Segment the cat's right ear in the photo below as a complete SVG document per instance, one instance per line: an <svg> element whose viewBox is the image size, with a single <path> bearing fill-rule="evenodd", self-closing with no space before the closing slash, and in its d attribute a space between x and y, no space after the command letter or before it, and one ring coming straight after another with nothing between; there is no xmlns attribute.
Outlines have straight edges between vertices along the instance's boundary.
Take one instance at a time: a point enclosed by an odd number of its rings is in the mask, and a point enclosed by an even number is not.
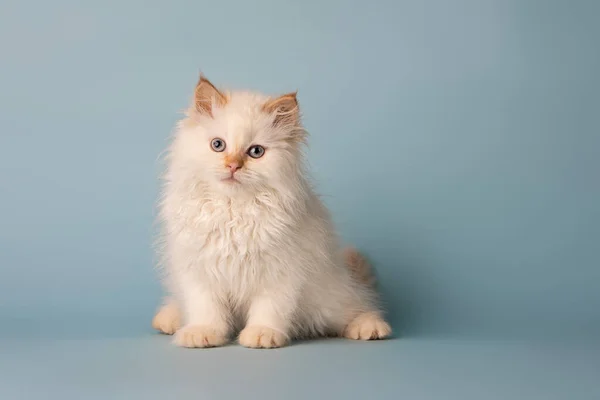
<svg viewBox="0 0 600 400"><path fill-rule="evenodd" d="M207 115L213 117L213 107L217 106L220 107L227 105L227 97L223 94L203 75L201 75L196 86L194 99L196 110L201 114Z"/></svg>

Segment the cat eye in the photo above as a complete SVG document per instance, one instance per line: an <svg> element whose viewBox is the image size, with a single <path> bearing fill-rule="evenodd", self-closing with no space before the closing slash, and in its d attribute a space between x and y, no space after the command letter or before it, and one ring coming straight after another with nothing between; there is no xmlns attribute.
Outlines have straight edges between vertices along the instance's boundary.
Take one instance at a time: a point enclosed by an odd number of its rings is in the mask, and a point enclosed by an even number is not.
<svg viewBox="0 0 600 400"><path fill-rule="evenodd" d="M211 148L216 152L221 152L225 150L226 146L225 141L219 138L216 138L211 141Z"/></svg>
<svg viewBox="0 0 600 400"><path fill-rule="evenodd" d="M251 157L257 159L263 156L265 152L265 148L259 145L254 145L249 148L247 154Z"/></svg>

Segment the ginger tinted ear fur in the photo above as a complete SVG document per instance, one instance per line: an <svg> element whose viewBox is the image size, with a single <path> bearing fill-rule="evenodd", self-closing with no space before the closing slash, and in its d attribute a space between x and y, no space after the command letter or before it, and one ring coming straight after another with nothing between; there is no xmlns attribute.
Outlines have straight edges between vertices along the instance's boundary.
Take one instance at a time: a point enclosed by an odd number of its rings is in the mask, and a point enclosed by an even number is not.
<svg viewBox="0 0 600 400"><path fill-rule="evenodd" d="M270 114L275 114L275 118L273 123L275 126L296 127L300 125L300 116L298 103L296 97L298 93L295 92L289 93L269 101L262 107L264 111Z"/></svg>
<svg viewBox="0 0 600 400"><path fill-rule="evenodd" d="M211 82L202 75L201 75L198 83L196 86L194 99L195 101L195 107L198 112L212 117L213 113L212 111L214 106L218 106L221 107L227 104L227 97L220 92Z"/></svg>

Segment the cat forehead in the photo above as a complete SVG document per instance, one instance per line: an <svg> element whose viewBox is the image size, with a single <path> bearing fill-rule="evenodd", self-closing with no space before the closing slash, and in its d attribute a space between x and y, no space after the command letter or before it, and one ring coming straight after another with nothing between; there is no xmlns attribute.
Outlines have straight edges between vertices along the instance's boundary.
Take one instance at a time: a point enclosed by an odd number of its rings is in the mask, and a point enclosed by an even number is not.
<svg viewBox="0 0 600 400"><path fill-rule="evenodd" d="M232 92L228 94L228 102L221 110L216 110L215 115L216 122L231 134L236 134L237 137L243 136L254 135L264 131L264 128L272 123L272 116L268 114L264 111L264 106L270 98L264 94L249 92Z"/></svg>
<svg viewBox="0 0 600 400"><path fill-rule="evenodd" d="M243 116L252 117L258 113L262 112L264 106L270 97L261 93L244 91L233 91L228 93L228 102L224 109L233 113L237 113Z"/></svg>

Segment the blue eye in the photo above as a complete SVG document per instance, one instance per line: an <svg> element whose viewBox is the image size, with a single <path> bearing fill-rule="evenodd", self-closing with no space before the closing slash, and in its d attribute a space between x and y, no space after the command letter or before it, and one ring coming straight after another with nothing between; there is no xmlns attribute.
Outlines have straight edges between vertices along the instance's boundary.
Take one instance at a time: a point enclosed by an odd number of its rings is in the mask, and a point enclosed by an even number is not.
<svg viewBox="0 0 600 400"><path fill-rule="evenodd" d="M247 154L251 157L257 159L263 156L265 152L265 151L264 147L258 145L254 145L249 148Z"/></svg>
<svg viewBox="0 0 600 400"><path fill-rule="evenodd" d="M225 141L219 138L216 138L211 141L211 148L216 152L221 152L225 150L226 146Z"/></svg>

